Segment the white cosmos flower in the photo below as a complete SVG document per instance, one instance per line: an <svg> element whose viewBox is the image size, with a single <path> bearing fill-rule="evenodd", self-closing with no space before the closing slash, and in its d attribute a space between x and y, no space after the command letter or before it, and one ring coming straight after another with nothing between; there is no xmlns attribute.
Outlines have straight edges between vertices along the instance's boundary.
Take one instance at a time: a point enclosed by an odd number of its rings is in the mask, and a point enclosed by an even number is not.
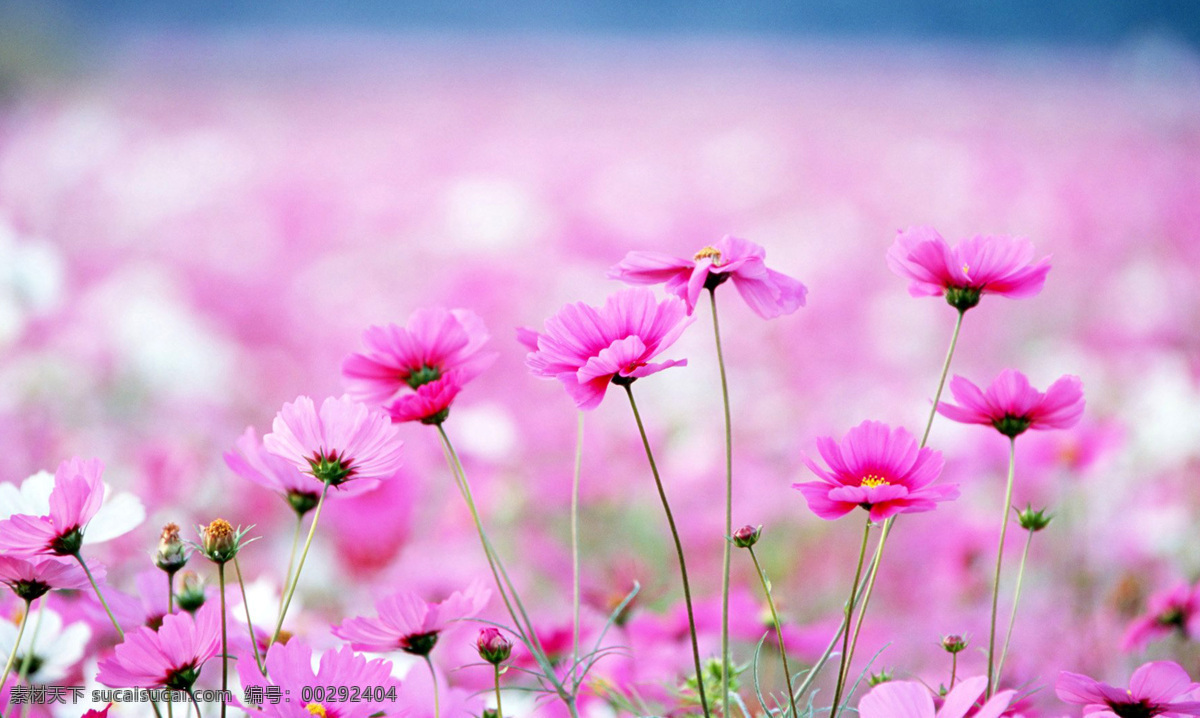
<svg viewBox="0 0 1200 718"><path fill-rule="evenodd" d="M106 482L102 506L86 527L84 534L84 545L91 545L107 541L125 534L137 527L145 520L145 510L140 500L131 493L114 493ZM49 501L54 485L54 475L44 470L34 474L21 483L20 487L11 483L0 483L0 520L19 514L42 516L48 515L50 510Z"/></svg>
<svg viewBox="0 0 1200 718"><path fill-rule="evenodd" d="M73 666L81 660L91 635L91 629L82 620L64 627L62 617L55 611L38 607L28 618L28 622L14 661L14 672L18 670L24 658L32 653L33 658L28 678L29 684L46 684L58 681L65 677ZM19 630L18 625L7 620L0 620L0 652L7 656L12 649Z"/></svg>

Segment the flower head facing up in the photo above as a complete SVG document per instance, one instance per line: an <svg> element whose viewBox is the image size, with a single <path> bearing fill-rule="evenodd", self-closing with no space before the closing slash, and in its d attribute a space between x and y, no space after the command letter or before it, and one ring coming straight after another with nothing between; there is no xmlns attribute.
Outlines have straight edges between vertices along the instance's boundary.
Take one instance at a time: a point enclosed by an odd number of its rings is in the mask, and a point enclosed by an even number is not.
<svg viewBox="0 0 1200 718"><path fill-rule="evenodd" d="M747 525L740 528L733 533L732 538L734 545L740 548L751 548L757 543L761 535L762 529L762 525L756 526Z"/></svg>
<svg viewBox="0 0 1200 718"><path fill-rule="evenodd" d="M689 315L693 312L702 289L712 290L731 279L740 294L754 312L766 319L792 313L804 306L807 290L803 283L765 266L765 249L756 243L727 235L719 241L696 252L690 260L658 252L636 251L628 253L624 260L609 270L608 277L632 284L663 284L667 292L685 301Z"/></svg>
<svg viewBox="0 0 1200 718"><path fill-rule="evenodd" d="M188 559L186 547L180 536L180 527L174 523L169 523L164 526L160 537L159 546L155 556L155 565L163 571L173 574L183 567Z"/></svg>
<svg viewBox="0 0 1200 718"><path fill-rule="evenodd" d="M483 660L494 665L498 665L508 659L511 653L514 644L495 627L486 627L481 629L477 637L476 646L480 656Z"/></svg>
<svg viewBox="0 0 1200 718"><path fill-rule="evenodd" d="M989 293L1012 298L1030 297L1040 292L1050 267L1048 256L1033 264L1034 248L1028 240L996 235L979 235L951 247L939 233L929 227L921 226L900 232L887 255L888 265L894 273L910 280L909 293L915 297L944 295L948 303L963 312L977 305L982 294Z"/></svg>
<svg viewBox="0 0 1200 718"><path fill-rule="evenodd" d="M77 563L52 557L40 557L20 558L8 556L0 556L0 582L10 587L19 598L29 602L45 594L51 590L64 589L85 589L89 587L89 582L85 573ZM104 577L103 567L93 566L93 572L98 580Z"/></svg>
<svg viewBox="0 0 1200 718"><path fill-rule="evenodd" d="M1085 407L1081 379L1072 375L1066 375L1057 380L1043 393L1033 389L1026 376L1010 368L1002 372L985 391L959 375L954 377L948 385L958 405L942 402L937 406L938 412L954 421L992 426L1005 436L1014 438L1030 429L1041 430L1070 428L1079 422Z"/></svg>
<svg viewBox="0 0 1200 718"><path fill-rule="evenodd" d="M322 716L326 718L366 718L377 715L397 716L399 704L396 699L401 683L391 676L392 662L382 659L369 660L347 646L321 654L318 667L313 669L313 649L298 639L272 645L264 659L268 678L259 669L252 655L243 652L236 665L244 688L260 688L260 697L268 687L277 686L285 694L293 696L293 703L265 701L259 705L251 703L244 706L248 715L273 718L295 718L299 716ZM324 691L313 694L308 702L296 703L303 690L315 686L325 687ZM370 690L363 692L355 690L370 685Z"/></svg>
<svg viewBox="0 0 1200 718"><path fill-rule="evenodd" d="M208 525L198 527L201 541L198 547L201 553L207 558L215 563L222 564L236 557L238 553L244 545L250 542L244 540L246 534L252 527L235 529L229 522L222 518L217 518Z"/></svg>
<svg viewBox="0 0 1200 718"><path fill-rule="evenodd" d="M380 600L376 605L378 618L357 617L346 620L332 631L334 635L349 642L357 650L383 652L399 649L415 655L427 655L436 645L439 635L447 630L452 622L475 616L485 606L491 595L491 591L476 581L463 591L457 591L441 602L429 603L414 593L404 592Z"/></svg>
<svg viewBox="0 0 1200 718"><path fill-rule="evenodd" d="M1176 718L1183 716L1200 716L1200 697L1197 693L1200 685L1193 683L1183 668L1176 663L1167 661L1145 663L1132 674L1129 689L1123 689L1099 682L1089 677L1065 671L1061 672L1055 686L1056 695L1064 702L1086 706L1083 713L1101 718L1150 718L1157 716Z"/></svg>
<svg viewBox="0 0 1200 718"><path fill-rule="evenodd" d="M898 513L932 511L938 502L955 499L959 493L957 486L945 485L931 486L940 474L944 463L940 452L927 448L919 448L915 439L908 431L900 427L893 429L881 422L865 421L848 432L840 444L831 437L822 437L817 440L818 451L829 467L823 468L806 456L804 462L821 480L793 484L805 497L810 509L820 517L829 520L838 518L860 507L867 510L872 521L878 522Z"/></svg>
<svg viewBox="0 0 1200 718"><path fill-rule="evenodd" d="M862 718L963 718L972 710L987 686L987 678L975 677L963 680L947 694L940 710L935 710L933 698L928 688L920 683L911 681L888 681L875 687L863 697L858 706L859 714ZM1014 696L1014 691L1000 691L974 712L971 718L998 718L1007 710Z"/></svg>
<svg viewBox="0 0 1200 718"><path fill-rule="evenodd" d="M538 349L528 354L526 364L534 374L559 380L580 409L592 409L599 405L610 383L625 384L674 366L686 366L686 359L651 364L652 359L675 342L692 321L683 302L670 297L659 303L649 289L631 288L610 295L602 307L594 307L581 302L567 305L545 322L545 332L537 336Z"/></svg>
<svg viewBox="0 0 1200 718"><path fill-rule="evenodd" d="M206 600L205 586L202 578L194 572L189 570L182 573L180 577L180 588L175 597L179 608L190 613L194 613L202 607Z"/></svg>
<svg viewBox="0 0 1200 718"><path fill-rule="evenodd" d="M342 371L348 393L352 398L372 406L381 406L398 422L417 420L427 423L439 423L447 417L450 405L462 387L493 363L498 354L482 349L490 337L480 317L469 310L419 309L411 315L405 327L392 324L368 327L361 337L367 351L348 355L343 362Z"/></svg>
<svg viewBox="0 0 1200 718"><path fill-rule="evenodd" d="M114 654L100 661L97 681L111 687L169 688L177 690L189 690L199 676L204 664L220 651L220 612L214 609L201 609L194 615L185 612L165 616L158 631L145 626L126 636L125 641L114 649Z"/></svg>
<svg viewBox="0 0 1200 718"><path fill-rule="evenodd" d="M289 461L295 466L330 487L336 488L352 480L369 482L372 488L379 480L392 477L400 467L402 442L387 415L346 398L326 398L318 411L310 397L301 396L291 403L285 404L273 422L273 431L262 439L267 450Z"/></svg>
<svg viewBox="0 0 1200 718"><path fill-rule="evenodd" d="M55 474L46 515L17 514L0 522L0 549L14 555L52 554L66 556L77 554L82 546L85 528L100 509L105 495L105 487L101 477L103 465L98 459L84 460L73 458L61 464Z"/></svg>
<svg viewBox="0 0 1200 718"><path fill-rule="evenodd" d="M1146 612L1131 623L1122 639L1122 648L1126 651L1139 650L1151 642L1178 632L1185 640L1200 637L1200 583L1191 586L1183 582L1165 591L1154 594L1148 599Z"/></svg>

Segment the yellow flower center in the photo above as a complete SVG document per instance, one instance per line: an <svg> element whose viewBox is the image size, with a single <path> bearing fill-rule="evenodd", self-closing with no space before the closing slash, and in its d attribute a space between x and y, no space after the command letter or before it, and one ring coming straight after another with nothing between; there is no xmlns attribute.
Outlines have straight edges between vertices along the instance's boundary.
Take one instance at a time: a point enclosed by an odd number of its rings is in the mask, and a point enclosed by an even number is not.
<svg viewBox="0 0 1200 718"><path fill-rule="evenodd" d="M706 246L695 254L693 258L696 263L706 258L711 259L714 265L720 264L721 256L721 252L712 246Z"/></svg>
<svg viewBox="0 0 1200 718"><path fill-rule="evenodd" d="M327 718L327 712L324 706L319 703L313 702L306 705L305 708L311 715L321 718Z"/></svg>
<svg viewBox="0 0 1200 718"><path fill-rule="evenodd" d="M962 271L964 275L969 276L969 273L970 269L968 264L964 263L962 267Z"/></svg>
<svg viewBox="0 0 1200 718"><path fill-rule="evenodd" d="M872 473L865 476L861 479L861 486L866 487L876 487L886 485L890 485L890 481L880 475Z"/></svg>

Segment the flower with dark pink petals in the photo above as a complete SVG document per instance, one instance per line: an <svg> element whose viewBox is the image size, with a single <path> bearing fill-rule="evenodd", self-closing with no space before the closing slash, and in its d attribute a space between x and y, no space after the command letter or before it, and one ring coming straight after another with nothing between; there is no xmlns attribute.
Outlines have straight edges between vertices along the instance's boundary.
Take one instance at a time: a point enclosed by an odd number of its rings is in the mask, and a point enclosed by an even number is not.
<svg viewBox="0 0 1200 718"><path fill-rule="evenodd" d="M417 655L427 655L434 647L440 634L448 629L452 622L475 616L485 606L491 595L491 591L476 581L463 591L456 591L439 603L429 603L413 592L402 592L383 599L376 603L378 618L357 617L349 619L333 629L333 635L350 642L353 649L377 652L400 650Z"/></svg>
<svg viewBox="0 0 1200 718"><path fill-rule="evenodd" d="M951 247L939 233L926 225L901 231L887 254L888 265L894 273L910 280L909 293L915 297L944 295L948 303L963 312L978 304L982 294L988 293L1013 298L1031 297L1040 292L1050 268L1048 256L1033 264L1034 250L1029 240L999 235L978 235Z"/></svg>
<svg viewBox="0 0 1200 718"><path fill-rule="evenodd" d="M341 366L348 393L354 399L373 406L381 406L398 422L418 420L428 423L439 423L445 418L451 403L463 386L487 368L496 358L496 353L482 350L489 336L480 318L473 312L461 309L419 309L411 315L405 327L393 324L369 327L361 336L367 351L348 355Z"/></svg>
<svg viewBox="0 0 1200 718"><path fill-rule="evenodd" d="M278 687L282 695L291 695L291 701L264 700L260 705L250 703L243 706L248 715L265 718L311 718L315 716L326 718L367 718L371 716L397 716L405 713L397 699L400 682L391 676L392 662L382 659L368 659L347 646L321 654L318 667L313 670L313 648L294 638L285 644L275 643L265 657L266 677L259 669L252 655L243 653L236 666L244 689L253 688L262 689L261 696L271 687Z"/></svg>
<svg viewBox="0 0 1200 718"><path fill-rule="evenodd" d="M861 718L962 718L972 711L987 685L987 679L981 676L963 680L946 695L940 710L935 710L934 701L929 689L921 683L912 681L887 681L876 686L859 702L858 711ZM971 714L973 718L998 718L1008 709L1015 692L1010 690L998 693Z"/></svg>
<svg viewBox="0 0 1200 718"><path fill-rule="evenodd" d="M1062 671L1055 685L1056 695L1065 702L1085 706L1083 714L1097 718L1152 718L1157 715L1166 718L1181 718L1185 716L1200 716L1200 697L1197 693L1200 685L1192 682L1187 673L1179 664L1167 661L1145 663L1132 674L1129 689L1118 688L1083 675Z"/></svg>
<svg viewBox="0 0 1200 718"><path fill-rule="evenodd" d="M491 626L481 629L477 637L476 646L480 656L483 660L494 665L498 665L508 659L511 654L513 643L496 628Z"/></svg>
<svg viewBox="0 0 1200 718"><path fill-rule="evenodd" d="M956 485L931 485L940 475L944 462L940 452L919 446L913 435L900 426L894 429L881 422L865 421L848 432L840 444L830 436L817 439L817 449L829 468L825 469L806 456L805 464L819 477L819 481L792 484L805 496L810 509L820 517L829 520L838 518L860 507L869 511L870 520L878 522L900 513L913 513L933 510L938 502L955 499L960 494Z"/></svg>
<svg viewBox="0 0 1200 718"><path fill-rule="evenodd" d="M304 515L316 506L324 484L309 471L303 471L293 462L266 449L253 428L249 426L235 443L235 451L226 452L223 456L226 464L235 474L282 496L289 506L300 515ZM352 481L339 485L339 495L350 496L362 494L378 485L378 481Z"/></svg>
<svg viewBox="0 0 1200 718"><path fill-rule="evenodd" d="M97 681L111 687L168 688L176 690L189 690L198 677L205 663L219 652L221 644L219 611L205 606L194 615L185 612L165 616L158 631L145 626L126 636L124 642L115 647L114 654L100 661Z"/></svg>
<svg viewBox="0 0 1200 718"><path fill-rule="evenodd" d="M1154 594L1148 599L1146 613L1134 620L1127 630L1122 641L1122 650L1129 651L1141 649L1149 643L1177 632L1186 639L1200 637L1200 583L1192 587L1183 582L1165 591Z"/></svg>
<svg viewBox="0 0 1200 718"><path fill-rule="evenodd" d="M54 554L64 556L78 554L83 542L84 530L101 506L106 491L101 476L104 465L97 459L85 460L73 458L59 465L54 478L54 485L50 495L48 515L40 516L17 514L0 522L0 549L12 555Z"/></svg>
<svg viewBox="0 0 1200 718"><path fill-rule="evenodd" d="M791 313L804 306L807 290L801 282L765 266L765 250L762 246L744 239L727 235L716 243L701 249L689 260L658 252L632 251L618 264L609 270L608 277L632 284L664 284L666 292L685 300L689 314L694 311L700 292L704 289L713 289L730 279L750 308L762 318L772 318Z"/></svg>
<svg viewBox="0 0 1200 718"><path fill-rule="evenodd" d="M949 388L958 404L939 403L937 411L955 422L992 425L1004 435L1013 438L1028 430L1066 429L1078 424L1085 407L1081 379L1072 375L1066 375L1057 380L1043 393L1032 388L1026 376L1017 371L1009 369L1002 372L985 391L959 375L949 382Z"/></svg>
<svg viewBox="0 0 1200 718"><path fill-rule="evenodd" d="M384 413L346 398L326 398L318 412L311 398L302 395L293 402L284 405L274 420L272 432L264 437L263 443L268 451L287 460L300 470L335 488L353 480L369 482L368 488L376 486L379 480L392 477L400 467L402 445L395 427Z"/></svg>
<svg viewBox="0 0 1200 718"><path fill-rule="evenodd" d="M567 305L545 322L545 332L537 336L537 350L528 354L526 364L534 374L559 380L580 409L592 409L599 405L610 383L627 383L674 366L686 366L687 360L674 360L650 364L652 359L675 342L692 321L683 302L670 296L659 303L650 290L642 288L624 289L609 296L602 307L594 307L581 302Z"/></svg>

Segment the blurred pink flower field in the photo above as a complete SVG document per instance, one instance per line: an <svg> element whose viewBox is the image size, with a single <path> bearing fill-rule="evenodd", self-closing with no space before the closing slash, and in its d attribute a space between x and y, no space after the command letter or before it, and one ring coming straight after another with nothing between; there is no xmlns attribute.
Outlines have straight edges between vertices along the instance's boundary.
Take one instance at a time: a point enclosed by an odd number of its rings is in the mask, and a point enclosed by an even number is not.
<svg viewBox="0 0 1200 718"><path fill-rule="evenodd" d="M946 388L926 441L944 463L927 510L872 513L871 543L889 535L844 687L836 685L841 645L800 702L824 715L840 687L852 713L880 675L949 689L982 715L1079 716L1058 681L1062 670L1121 687L1148 661L1173 661L1200 680L1200 551L1200 58L1141 48L1020 55L975 49L825 45L800 50L768 41L394 41L348 35L333 41L161 38L120 46L95 65L16 87L0 103L0 432L8 439L0 475L0 518L27 514L50 490L17 487L73 457L101 459L110 511L136 527L107 541L84 529L82 552L108 605L77 575L32 604L14 590L0 597L0 662L15 656L0 698L2 715L81 716L100 678L129 670L121 640L152 642L186 629L202 649L225 573L230 689L311 689L287 712L268 703L227 708L232 715L469 716L496 708L497 680L505 715L720 715L726 466L721 378L706 291L676 341L642 348L577 380L602 382L565 392L561 365L526 358L555 332L546 320L572 302L598 307L626 285L605 276L633 250L722 265L705 252L729 234L765 247L765 265L808 289L768 320L729 284L715 288L733 428L733 527L763 525L753 551L769 582L793 674L814 666L840 627L867 513L890 481L857 476L847 518L824 521L792 485L820 481L833 443L869 419L921 440L958 313L940 296L915 297L887 260L898 231L928 225L954 244L976 235L1025 237L1050 265L1042 291L1011 298L985 292L963 318ZM1009 525L999 592L999 621L1007 627L1020 565L1022 593L996 700L983 706L998 533L1010 461L1005 428L958 423L954 408L1011 368L1042 392L1067 374L1082 382L1083 418L1017 432L1012 505L1054 515L1042 531ZM728 622L735 715L789 715L772 609L749 552L732 546ZM378 365L391 337L363 335L426 308L463 309L453 322L495 358L448 360L432 378ZM404 422L363 428L356 453L323 454L340 440L320 403L328 396L385 405L390 392L361 382L402 381ZM636 377L637 405L687 558L696 641L708 704L697 703L692 637L672 538L625 390ZM167 617L167 573L154 566L157 539L173 521L191 558L174 579L171 610L203 601L195 617ZM393 688L357 704L312 696L310 678ZM81 703L21 705L17 685L86 686ZM578 451L579 626L573 612L572 490ZM519 593L538 651L519 640L500 582ZM220 689L222 659L209 649L187 687ZM296 397L325 422L320 464L304 465L312 421ZM690 307L654 285L648 304L681 320ZM314 513L321 515L301 572L290 574L296 536L304 541ZM465 495L469 495L508 581L493 573ZM174 715L221 715L217 702L175 703ZM114 702L108 716L155 715L149 702ZM579 682L575 705L535 687ZM583 676L575 641L603 649ZM231 550L214 519L249 530ZM246 596L220 558L233 549ZM580 413L572 396L609 389ZM380 446L402 440L399 470ZM1192 684L1162 700L1200 700ZM370 631L383 631L396 649L379 651ZM968 645L952 655L942 641L956 634Z"/></svg>

